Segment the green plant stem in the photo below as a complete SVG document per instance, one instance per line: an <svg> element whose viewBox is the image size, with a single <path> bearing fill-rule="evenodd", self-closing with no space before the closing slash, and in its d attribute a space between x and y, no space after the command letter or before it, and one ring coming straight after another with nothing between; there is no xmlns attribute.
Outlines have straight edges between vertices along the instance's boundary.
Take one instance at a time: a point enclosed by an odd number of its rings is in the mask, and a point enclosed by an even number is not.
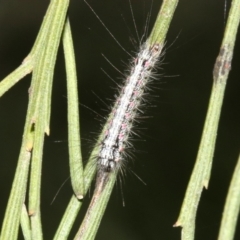
<svg viewBox="0 0 240 240"><path fill-rule="evenodd" d="M22 210L22 206L24 202L26 193L28 173L29 169L31 154L30 152L26 150L26 141L27 140L23 141L21 149L17 167L13 182L12 187L5 214L1 231L1 240L6 240L4 239L12 240L16 240L18 236L19 224ZM25 140L26 138L26 127L25 129Z"/></svg>
<svg viewBox="0 0 240 240"><path fill-rule="evenodd" d="M51 33L50 31L50 27L52 23L53 18L55 14L54 14L56 10L58 2L58 0L50 0L50 3L40 28L39 32L32 48L29 55L34 57L37 58L37 54L42 51L45 47L46 40Z"/></svg>
<svg viewBox="0 0 240 240"><path fill-rule="evenodd" d="M213 79L214 79L209 106L205 122L204 128L198 153L196 162L188 186L183 203L180 214L175 226L182 226L182 240L194 240L195 222L196 213L203 187L207 188L210 177L217 133L218 126L222 104L226 85L229 72L231 68L231 63L240 16L240 0L233 0L228 19L220 51L215 64L213 74Z"/></svg>
<svg viewBox="0 0 240 240"><path fill-rule="evenodd" d="M34 67L34 72L30 90L30 96L21 149L17 167L10 195L3 222L1 233L1 239L6 240L4 239L12 240L17 239L21 213L23 204L25 199L29 165L32 147L34 149L33 154L33 159L36 163L32 165L33 172L32 175L36 183L35 189L32 188L34 198L29 200L32 207L34 201L34 207L29 213L35 216L32 216L32 239L42 239L40 216L40 198L39 194L40 190L40 182L36 179L40 177L40 171L35 169L40 168L39 160L42 156L42 152L44 133L47 129L45 109L48 110L47 103L48 103L47 98L50 94L46 94L47 87L49 87L48 80L52 77L51 73L54 67L57 49L62 29L57 35L53 33L60 29L56 26L62 23L62 27L65 20L66 11L68 6L68 1L56 0L52 0L49 9L35 44L31 53L25 60L23 64L15 72L5 79L1 86L6 86L0 91L3 93L10 87L12 83L20 78ZM56 18L63 14L58 12L60 6L63 11L63 6L65 6L64 14L61 21L58 23ZM52 38L52 45L47 41ZM43 54L46 49L49 54ZM46 57L44 61L38 57L42 58ZM49 36L53 35L55 39ZM23 66L27 65L25 70ZM45 69L41 67L45 65Z"/></svg>
<svg viewBox="0 0 240 240"><path fill-rule="evenodd" d="M6 92L20 80L28 74L32 72L33 66L33 60L29 58L25 61L16 69L0 82L0 97Z"/></svg>
<svg viewBox="0 0 240 240"><path fill-rule="evenodd" d="M49 25L51 24L52 18L53 17L56 6L57 1L56 0L52 0L48 9L40 30L36 40L32 49L28 56L25 58L21 65L6 77L0 82L0 97L25 76L33 71L34 64L37 60L38 54L45 46L45 38L50 34L49 29Z"/></svg>
<svg viewBox="0 0 240 240"><path fill-rule="evenodd" d="M31 240L31 230L29 217L26 206L24 203L22 207L21 220L21 224L23 235L25 240Z"/></svg>
<svg viewBox="0 0 240 240"><path fill-rule="evenodd" d="M218 240L233 240L234 238L234 234L236 229L237 221L239 213L240 205L240 156L239 156L237 164L235 168L234 172L228 192L227 198L225 204L220 230L218 238Z"/></svg>
<svg viewBox="0 0 240 240"><path fill-rule="evenodd" d="M45 132L49 134L49 124L51 105L51 96L53 76L57 52L61 37L69 3L69 0L59 0L56 5L55 11L52 20L49 31L51 32L46 39L45 49L39 54L39 58L33 71L32 90L31 96L35 101L34 109L31 118L34 123L34 143L30 178L29 199L29 213L31 217L32 239L42 239L41 221L40 212L40 198L41 180L43 145ZM33 85L36 81L37 85Z"/></svg>
<svg viewBox="0 0 240 240"><path fill-rule="evenodd" d="M78 199L82 199L85 193L84 188L83 166L82 161L81 147L80 136L79 115L79 111L78 104L79 106L78 95L77 77L75 60L73 43L69 19L67 19L65 24L63 36L63 46L64 50L65 62L67 77L68 114L68 132L69 160L71 180L73 190Z"/></svg>
<svg viewBox="0 0 240 240"><path fill-rule="evenodd" d="M102 183L104 187L100 190L96 189L94 189L101 192L98 194L95 192L87 212L79 230L78 231L74 239L75 240L91 240L95 239L95 237L103 216L112 191L116 180L117 174L118 173L112 172L108 177L107 175L107 179L106 186L105 183ZM105 180L102 182L105 182L106 178Z"/></svg>
<svg viewBox="0 0 240 240"><path fill-rule="evenodd" d="M78 200L76 196L74 195L73 194L63 216L60 223L57 231L54 237L54 240L67 240L70 232L77 216L80 209L82 205L82 202Z"/></svg>
<svg viewBox="0 0 240 240"><path fill-rule="evenodd" d="M49 91L51 94L51 89L48 89L53 85L48 82L52 82L55 63L56 61L56 56L61 36L68 6L69 2L68 0L58 0L51 26L50 27L50 31L51 33L46 40L45 48L42 52L36 65L36 69L34 69L30 96L35 103L32 107L31 121L35 126L35 132L33 153L32 166L32 172L30 184L30 188L29 211L30 215L35 214L35 206L39 204L38 199L39 201L40 191L36 191L36 186L41 186L40 181L39 166L42 158L43 146L44 134L49 127L46 125L48 124L46 119L49 107ZM37 85L34 85L36 81ZM35 167L35 162L36 163L36 170Z"/></svg>
<svg viewBox="0 0 240 240"><path fill-rule="evenodd" d="M171 22L174 15L174 13L178 3L178 0L164 0L162 4L161 8L159 12L153 28L151 33L147 41L150 45L151 46L157 43L162 46L163 46L165 41L168 30Z"/></svg>
<svg viewBox="0 0 240 240"><path fill-rule="evenodd" d="M72 196L60 223L56 233L54 237L54 240L64 240L68 239L69 234L74 223L78 213L82 205L82 201L77 200L76 196L74 195ZM84 181L85 191L84 195L85 195L89 188L94 177L96 171L95 158L99 150L99 145L100 139L99 140L95 146L94 150L92 152L87 164L84 169ZM101 138L102 136L99 137Z"/></svg>

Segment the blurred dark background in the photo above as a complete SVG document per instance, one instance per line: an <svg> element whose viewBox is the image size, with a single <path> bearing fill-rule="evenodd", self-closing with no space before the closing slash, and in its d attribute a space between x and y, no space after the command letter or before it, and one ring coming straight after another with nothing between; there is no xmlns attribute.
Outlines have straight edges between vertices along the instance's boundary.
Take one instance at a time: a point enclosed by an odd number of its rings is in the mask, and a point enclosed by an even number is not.
<svg viewBox="0 0 240 240"><path fill-rule="evenodd" d="M128 173L121 187L119 181L113 192L96 239L135 240L180 239L180 228L172 228L178 217L184 195L196 157L212 85L212 71L220 46L226 21L224 0L181 0L177 9L167 37L166 52L159 74L159 79L152 83L147 105L143 110L145 117L134 131L140 136L134 136L133 160L130 164ZM102 57L103 53L122 73L126 67L129 57L114 41L82 0L71 0L69 11L78 69L80 102L92 110L80 105L81 117L81 129L83 155L85 162L104 121L99 115L106 117L117 89L116 84L101 71L101 67L118 83L122 82L122 76ZM225 199L233 170L239 153L240 139L240 113L239 109L240 93L240 49L238 33L232 67L227 86L220 122L209 189L203 191L196 221L196 240L204 239L208 240L217 239ZM55 231L72 194L70 180L64 185L53 204L50 204L61 185L69 176L68 163L66 107L67 103L64 62L61 46L59 51L54 80L51 126L51 136L46 138L43 163L41 204L44 239L52 239ZM49 1L12 0L14 1L1 0L0 5L0 79L2 79L19 66L32 47L48 5ZM28 100L29 75L15 86L0 99L0 180L1 203L0 211L1 223L3 218L18 158ZM139 47L130 11L129 2L125 0L105 1L88 0L91 5L116 38L128 52L134 53ZM150 10L151 1L143 0L131 0L139 35L143 34L147 16ZM154 0L149 27L151 29L162 1ZM86 202L72 232L71 240L76 232L87 206ZM229 9L230 1L226 0L226 13ZM131 171L141 178L147 185L145 186ZM239 225L235 239L240 239ZM86 197L88 202L94 187ZM125 204L123 208L123 197Z"/></svg>

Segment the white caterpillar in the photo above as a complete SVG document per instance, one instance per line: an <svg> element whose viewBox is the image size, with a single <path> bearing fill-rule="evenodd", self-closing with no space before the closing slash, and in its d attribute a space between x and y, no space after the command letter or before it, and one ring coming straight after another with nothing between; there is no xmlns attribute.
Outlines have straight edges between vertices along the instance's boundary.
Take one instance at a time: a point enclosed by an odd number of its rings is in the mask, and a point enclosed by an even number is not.
<svg viewBox="0 0 240 240"><path fill-rule="evenodd" d="M135 59L133 61L129 76L126 79L125 86L121 89L120 94L112 110L111 117L106 128L107 130L103 139L98 156L97 163L98 166L96 183L94 193L90 204L84 219L78 232L75 237L75 240L81 240L86 231L89 234L88 230L91 219L96 211L96 207L102 192L109 178L109 175L114 171L118 171L121 167L125 159L123 155L127 140L137 111L140 105L146 85L151 77L152 72L158 61L162 48L158 43L151 46L146 42L141 48ZM100 213L100 217L98 220L103 216Z"/></svg>
<svg viewBox="0 0 240 240"><path fill-rule="evenodd" d="M120 168L123 164L124 159L123 155L132 125L136 115L136 113L139 108L146 85L151 77L152 71L155 67L162 50L163 46L157 43L150 45L147 41L141 46L137 56L133 60L131 64L130 74L126 79L125 84L122 88L110 115L111 117L106 128L106 132L101 144L101 148L97 157L98 173L98 179L101 173L109 173ZM87 1L83 0L117 44L126 52L126 51L99 17ZM134 22L135 30L136 27L130 0L130 7Z"/></svg>
<svg viewBox="0 0 240 240"><path fill-rule="evenodd" d="M115 105L112 111L112 117L108 124L107 129L99 153L97 162L99 170L105 172L111 172L117 169L122 166L123 159L123 154L129 134L131 130L134 119L137 111L140 105L141 101L146 85L151 77L151 73L157 62L162 49L159 44L155 44L150 47L148 43L144 43L141 47L139 52L136 57L133 61L129 76L126 79L125 85L122 89Z"/></svg>

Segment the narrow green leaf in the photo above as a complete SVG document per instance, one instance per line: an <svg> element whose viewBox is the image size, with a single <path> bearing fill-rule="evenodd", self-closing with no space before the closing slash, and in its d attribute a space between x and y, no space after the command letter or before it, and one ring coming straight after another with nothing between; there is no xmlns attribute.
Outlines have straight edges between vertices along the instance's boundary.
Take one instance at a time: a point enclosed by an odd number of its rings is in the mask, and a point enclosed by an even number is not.
<svg viewBox="0 0 240 240"><path fill-rule="evenodd" d="M6 77L2 80L1 79L0 86L0 97L6 92L20 80L28 74L32 72L33 66L33 61L31 57L29 57L16 69Z"/></svg>
<svg viewBox="0 0 240 240"><path fill-rule="evenodd" d="M79 211L82 205L82 201L78 200L77 199L75 195L73 195L70 200L70 201L58 228L56 233L54 237L54 240L64 240L68 239L69 234L76 218ZM93 151L92 152L87 164L84 169L84 182L85 190L84 195L85 195L89 188L94 177L96 170L96 164L95 157L97 154L99 150L99 141L98 141Z"/></svg>
<svg viewBox="0 0 240 240"><path fill-rule="evenodd" d="M182 240L194 240L195 222L196 213L203 187L207 188L210 177L217 133L222 104L226 85L229 72L230 72L234 46L240 17L240 0L233 0L228 19L224 35L219 54L215 63L213 74L213 78L214 80L207 114L203 131L200 145L195 165L190 179L181 210L180 214L175 226L183 226L182 235Z"/></svg>
<svg viewBox="0 0 240 240"><path fill-rule="evenodd" d="M172 19L176 8L178 3L178 0L164 0L162 4L161 8L159 12L153 28L151 33L147 41L149 44L151 46L158 43L159 45L163 46L165 41L168 30Z"/></svg>
<svg viewBox="0 0 240 240"><path fill-rule="evenodd" d="M106 181L106 186L103 182L103 189L100 190L100 193L95 195L96 191L96 189L93 197L87 212L79 230L78 231L74 239L75 240L94 240L106 208L113 188L116 180L117 175L117 171L115 171L109 174L107 173L106 179L103 181Z"/></svg>
<svg viewBox="0 0 240 240"><path fill-rule="evenodd" d="M69 203L67 207L64 215L61 220L60 224L56 233L54 237L54 240L67 240L70 232L77 216L82 204L82 202L77 199L75 195L72 195L72 196Z"/></svg>
<svg viewBox="0 0 240 240"><path fill-rule="evenodd" d="M45 38L50 34L49 30L49 26L52 20L53 13L54 13L57 1L55 0L53 2L52 0L45 16L36 40L32 49L28 56L25 58L21 65L6 77L0 82L0 97L25 76L30 73L32 72L34 65L37 60L38 53L42 51L45 47L45 42L46 44Z"/></svg>
<svg viewBox="0 0 240 240"><path fill-rule="evenodd" d="M68 107L68 136L69 154L71 181L74 192L78 199L82 199L85 193L84 188L84 184L83 169L81 149L80 134L79 119L80 121L79 112L79 108L77 79L76 66L75 60L73 43L69 19L67 19L65 25L63 36L63 42L65 61L67 77L67 85Z"/></svg>
<svg viewBox="0 0 240 240"><path fill-rule="evenodd" d="M21 226L23 234L25 240L30 240L32 239L31 234L31 230L30 221L26 206L24 203L22 207L21 220Z"/></svg>
<svg viewBox="0 0 240 240"><path fill-rule="evenodd" d="M1 233L1 240L5 240L6 239L11 240L15 240L18 238L18 234L20 219L22 211L22 206L25 199L27 185L28 173L30 161L31 153L25 149L26 140L25 142L24 140L21 149L17 167L13 182L11 191L6 210L3 222Z"/></svg>
<svg viewBox="0 0 240 240"><path fill-rule="evenodd" d="M34 111L31 118L34 123L34 144L30 178L29 201L29 213L31 216L31 226L33 239L42 239L41 221L40 214L40 191L41 187L42 165L42 159L44 138L45 132L49 133L49 125L51 105L51 98L53 75L58 47L60 42L69 2L68 0L58 0L56 6L55 10L49 30L51 34L47 35L45 47L39 57L38 61L36 64L36 68L33 72L33 82L39 83L33 87L33 97L35 100Z"/></svg>
<svg viewBox="0 0 240 240"><path fill-rule="evenodd" d="M228 192L228 194L226 200L222 219L221 224L218 240L233 240L234 238L234 234L236 229L238 216L239 216L240 202L240 156L239 156L237 164L235 168L234 172Z"/></svg>

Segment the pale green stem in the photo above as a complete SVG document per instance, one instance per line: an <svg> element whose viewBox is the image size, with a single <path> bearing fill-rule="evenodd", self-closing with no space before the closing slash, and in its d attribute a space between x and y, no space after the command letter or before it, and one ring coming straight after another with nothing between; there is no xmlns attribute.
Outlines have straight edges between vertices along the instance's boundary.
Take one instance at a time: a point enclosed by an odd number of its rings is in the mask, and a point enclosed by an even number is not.
<svg viewBox="0 0 240 240"><path fill-rule="evenodd" d="M36 54L43 51L41 50L45 48L45 46L46 40L51 33L50 28L51 25L53 20L54 14L56 10L58 2L58 0L50 0L50 3L48 7L47 11L45 15L42 23L38 34L33 46L29 55L32 56L36 57Z"/></svg>
<svg viewBox="0 0 240 240"><path fill-rule="evenodd" d="M112 172L108 177L108 178L107 182L99 196L93 196L93 198L90 204L89 208L80 228L77 233L74 239L75 240L91 240L95 239L95 237L103 216L112 191L116 180L117 174L118 173Z"/></svg>
<svg viewBox="0 0 240 240"><path fill-rule="evenodd" d="M30 152L33 146L34 132L34 128L33 124L36 119L33 117L36 107L38 93L32 90L38 90L39 82L38 80L35 84L32 84L32 88L30 90L30 98L26 121L24 130L22 146L16 171L10 195L3 222L1 233L1 239L6 240L17 239L21 213L22 208L25 198L28 175L29 163L31 155ZM28 57L24 60L23 64L11 74L2 81L0 87L0 96L5 92L11 87L21 78L32 71L35 62L37 62L39 53L43 51L45 47L45 43L46 38L52 33L49 28L50 24L52 24L52 20L55 14L56 5L60 0L53 0L50 5L47 15L42 25L41 30L36 41L32 50Z"/></svg>
<svg viewBox="0 0 240 240"><path fill-rule="evenodd" d="M36 65L36 69L34 69L32 83L30 91L30 99L34 99L35 103L32 107L32 111L31 120L35 127L34 129L36 133L34 139L34 143L32 165L32 169L34 169L35 161L41 161L42 157L43 144L44 134L49 127L46 119L49 109L49 91L51 94L51 89L47 89L53 85L48 82L52 82L55 63L56 61L56 56L59 44L69 2L68 0L58 0L50 28L51 33L46 40L45 48L42 52ZM39 191L35 192L36 186L40 186L39 175L38 170L36 174L35 169L31 175L34 180L31 180L30 187L29 212L31 215L35 214L34 205L39 205L38 201L40 192ZM35 145L37 140L38 142L37 146ZM36 166L40 164L39 162ZM40 168L38 167L35 168L38 169Z"/></svg>
<svg viewBox="0 0 240 240"><path fill-rule="evenodd" d="M30 162L31 154L27 149L26 151L26 141L27 140L23 141L21 149L17 167L13 182L12 187L5 214L1 231L1 240L16 240L18 237L19 226L22 209L23 204L25 199L27 184L29 166ZM27 128L25 126L25 134L24 136L26 140L26 132Z"/></svg>
<svg viewBox="0 0 240 240"><path fill-rule="evenodd" d="M0 82L0 97L25 76L33 71L34 63L35 63L39 52L40 50L40 53L45 46L45 38L50 34L49 30L49 26L52 20L53 14L54 16L55 7L57 1L56 0L52 0L43 21L42 25L36 40L32 49L28 56L25 58L21 65L6 77L2 80Z"/></svg>
<svg viewBox="0 0 240 240"><path fill-rule="evenodd" d="M30 221L26 206L25 204L22 205L21 222L21 226L24 238L24 240L29 240L33 239L31 237L31 230Z"/></svg>
<svg viewBox="0 0 240 240"><path fill-rule="evenodd" d="M236 229L237 221L239 215L240 203L240 156L239 156L237 164L235 168L234 172L228 192L227 198L225 204L220 230L218 238L218 240L233 240L234 238L234 234Z"/></svg>
<svg viewBox="0 0 240 240"><path fill-rule="evenodd" d="M67 19L65 24L63 36L63 42L65 61L66 70L67 76L67 88L68 110L68 136L69 156L69 160L71 180L73 190L78 199L82 199L85 193L84 188L83 166L82 162L81 145L80 139L79 112L79 108L77 78L74 50L69 19Z"/></svg>
<svg viewBox="0 0 240 240"><path fill-rule="evenodd" d="M178 0L164 0L162 4L162 6L159 12L153 28L151 33L147 41L151 46L157 43L163 46L165 41L168 30L176 8L178 3Z"/></svg>
<svg viewBox="0 0 240 240"><path fill-rule="evenodd" d="M32 228L31 235L32 233L31 238L32 239L36 240L40 240L44 239L43 236L42 228L41 217L40 206L37 210L36 208L36 214L31 216L30 215L31 225L31 230Z"/></svg>
<svg viewBox="0 0 240 240"><path fill-rule="evenodd" d="M77 199L74 194L71 198L67 208L63 216L56 233L54 237L54 240L67 240L72 227L74 223L78 213L82 205L82 201L77 200ZM94 177L96 171L95 158L97 156L99 149L99 141L98 141L91 155L85 168L84 169L84 181L85 191L84 195L85 195L89 188Z"/></svg>
<svg viewBox="0 0 240 240"><path fill-rule="evenodd" d="M4 79L0 81L0 97L6 92L20 80L25 76L30 73L32 72L33 66L33 62L32 58L28 58L16 69L5 78Z"/></svg>
<svg viewBox="0 0 240 240"><path fill-rule="evenodd" d="M35 131L33 152L30 178L29 199L29 213L31 217L32 239L42 239L41 219L40 208L40 198L42 167L42 158L44 138L45 132L49 134L49 126L51 103L51 96L53 75L58 47L60 42L69 2L68 0L58 0L49 30L51 34L50 33L46 39L45 48L39 56L38 62L36 64L36 68L33 72L33 78L31 88L31 96L35 101L34 109L31 118L34 123L34 131Z"/></svg>
<svg viewBox="0 0 240 240"><path fill-rule="evenodd" d="M239 23L240 13L240 0L233 0L228 19L220 51L215 64L213 74L213 79L214 79L210 101L201 140L196 162L188 186L183 203L180 214L175 226L183 226L182 235L182 240L194 240L195 222L196 212L197 210L201 194L203 187L207 188L211 172L214 151L220 114L226 85L229 72L231 68L231 63L236 36Z"/></svg>
<svg viewBox="0 0 240 240"><path fill-rule="evenodd" d="M54 240L67 240L70 232L75 221L79 211L82 205L82 202L77 199L75 195L72 195L72 196L68 205L62 218L57 231L54 237Z"/></svg>
<svg viewBox="0 0 240 240"><path fill-rule="evenodd" d="M18 232L23 203L24 203L26 192L28 176L29 163L31 155L31 151L34 143L34 138L37 139L39 138L35 137L35 132L34 130L36 118L32 117L37 115L36 112L39 90L40 84L38 80L31 84L29 103L26 120L24 131L22 144L20 154L16 171L10 195L3 222L1 233L1 239L13 240L18 238ZM53 0L50 5L51 12L49 9L48 14L51 14L53 16L47 16L41 29L45 33L43 34L39 33L38 42L35 46L33 52L35 52L35 58L34 62L38 60L36 56L38 55L37 51L43 52L46 49L44 49L46 37L47 37L54 31L50 31L49 27L55 13L55 8L57 3L62 1L57 0ZM2 86L7 82L15 81L18 77L19 71L21 76L22 76L24 68L21 67L27 64L28 68L24 71L26 72L30 69L32 69L33 60L29 55L24 62L13 75L14 76L10 75L10 81L7 77ZM43 124L45 131L45 120ZM34 230L37 231L41 228L38 227L38 229ZM12 84L8 85L5 90ZM44 95L43 91L41 95ZM37 128L39 129L38 123Z"/></svg>

